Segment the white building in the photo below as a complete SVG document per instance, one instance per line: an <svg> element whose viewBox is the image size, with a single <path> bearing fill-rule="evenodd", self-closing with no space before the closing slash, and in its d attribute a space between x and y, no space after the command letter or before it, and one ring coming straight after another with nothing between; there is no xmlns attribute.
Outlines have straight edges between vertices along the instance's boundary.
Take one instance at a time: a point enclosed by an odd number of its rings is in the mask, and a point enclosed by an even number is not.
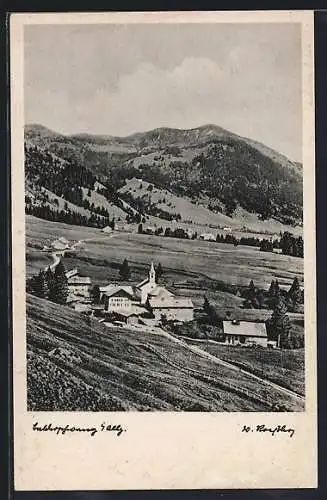
<svg viewBox="0 0 327 500"><path fill-rule="evenodd" d="M125 322L135 322L135 316L140 316L147 312L153 313L156 322L160 321L164 315L167 320L188 321L193 320L194 308L192 301L187 298L177 297L165 287L157 284L154 266L152 261L150 268L148 277L140 283L134 286L115 284L109 284L108 286L100 287L100 303L103 307L104 313L113 313L118 314L123 318Z"/></svg>
<svg viewBox="0 0 327 500"><path fill-rule="evenodd" d="M105 287L100 287L100 301L104 306L104 311L110 313L110 312L131 311L134 298L134 292L131 286L109 285Z"/></svg>
<svg viewBox="0 0 327 500"><path fill-rule="evenodd" d="M234 320L230 321L223 321L223 343L231 345L259 345L267 348L268 343L268 339L267 334L266 327L265 323L261 322L260 323Z"/></svg>
<svg viewBox="0 0 327 500"><path fill-rule="evenodd" d="M200 239L202 239L206 241L216 241L216 237L211 233L203 233L200 235Z"/></svg>
<svg viewBox="0 0 327 500"><path fill-rule="evenodd" d="M136 286L137 290L139 291L141 300L141 304L145 304L147 300L148 296L149 293L153 291L157 288L154 265L152 261L148 277Z"/></svg>

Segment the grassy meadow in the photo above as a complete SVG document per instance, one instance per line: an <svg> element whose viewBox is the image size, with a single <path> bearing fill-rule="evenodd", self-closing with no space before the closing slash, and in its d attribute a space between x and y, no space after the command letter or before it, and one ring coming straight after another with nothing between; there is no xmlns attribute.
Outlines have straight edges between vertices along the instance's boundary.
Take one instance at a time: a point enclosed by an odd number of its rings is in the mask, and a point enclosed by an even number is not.
<svg viewBox="0 0 327 500"><path fill-rule="evenodd" d="M164 279L173 282L192 280L195 284L197 280L219 281L229 284L246 286L252 278L256 286L267 289L272 279L278 279L281 286L289 287L296 275L303 284L303 259L272 253L260 252L257 248L230 245L199 240L185 240L132 233L116 232L112 235L107 235L98 229L74 226L46 221L27 216L26 223L27 268L34 268L38 260L32 258L33 249L37 251L50 241L60 236L64 236L71 241L85 240L71 255L70 259L75 262L80 261L81 270L87 270L89 265L91 272L96 267L100 267L106 277L119 278L115 265L120 264L126 257L132 269L132 280L142 277L147 270L152 259L155 263L160 262L164 270ZM110 269L114 264L114 273ZM70 264L69 258L65 261Z"/></svg>
<svg viewBox="0 0 327 500"><path fill-rule="evenodd" d="M266 411L271 409L267 402L278 402L290 411L302 411L303 406L288 395L274 389L237 370L222 366L189 351L185 347L174 344L168 339L162 336L124 328L110 329L64 306L60 306L32 296L27 296L27 383L28 409L36 411L105 411L116 410L204 411ZM227 388L229 384L250 392L250 398ZM61 353L54 355L54 350L59 348Z"/></svg>
<svg viewBox="0 0 327 500"><path fill-rule="evenodd" d="M237 346L230 346L204 342L188 341L191 344L199 346L210 353L226 361L246 369L259 376L263 376L275 383L302 395L305 395L305 390L304 349L288 350L277 350L260 348L252 349L248 349Z"/></svg>

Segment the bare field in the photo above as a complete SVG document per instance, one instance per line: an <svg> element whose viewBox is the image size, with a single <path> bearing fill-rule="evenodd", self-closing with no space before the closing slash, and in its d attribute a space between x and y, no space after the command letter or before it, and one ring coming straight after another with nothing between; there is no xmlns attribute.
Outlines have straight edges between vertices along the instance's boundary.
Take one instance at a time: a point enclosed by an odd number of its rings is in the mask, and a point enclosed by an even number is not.
<svg viewBox="0 0 327 500"><path fill-rule="evenodd" d="M303 406L288 395L275 390L239 371L222 366L189 351L185 347L173 344L168 338L126 328L110 329L63 306L58 306L43 299L27 296L28 409L36 411L70 411L136 410L187 411L270 411L272 400L283 405L290 411L301 411ZM53 354L53 350L59 348L63 351L57 358ZM236 390L228 389L232 385ZM96 393L93 399L92 390Z"/></svg>

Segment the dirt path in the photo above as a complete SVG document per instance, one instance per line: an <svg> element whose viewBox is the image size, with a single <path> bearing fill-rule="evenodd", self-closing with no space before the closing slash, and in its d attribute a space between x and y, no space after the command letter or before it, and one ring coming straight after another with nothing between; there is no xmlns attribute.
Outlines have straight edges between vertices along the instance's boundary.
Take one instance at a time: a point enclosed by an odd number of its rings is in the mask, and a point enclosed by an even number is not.
<svg viewBox="0 0 327 500"><path fill-rule="evenodd" d="M213 355L196 346L190 345L182 340L175 337L171 335L167 332L160 328L156 329L161 331L157 332L174 342L184 347L190 351L203 357L215 363L220 365L234 370L245 374L253 379L265 384L286 395L289 395L302 404L305 402L305 398L302 396L271 381L262 378L242 368L240 368L229 362L224 361L216 356Z"/></svg>
<svg viewBox="0 0 327 500"><path fill-rule="evenodd" d="M51 271L52 270L56 269L55 268L59 263L62 257L64 257L66 251L74 250L83 243L89 241L107 239L117 235L117 233L109 233L104 236L99 238L98 236L90 238L84 239L79 240L70 247L64 250L60 250L52 252L51 256L53 260L52 264L48 265L44 268L45 272L50 266Z"/></svg>

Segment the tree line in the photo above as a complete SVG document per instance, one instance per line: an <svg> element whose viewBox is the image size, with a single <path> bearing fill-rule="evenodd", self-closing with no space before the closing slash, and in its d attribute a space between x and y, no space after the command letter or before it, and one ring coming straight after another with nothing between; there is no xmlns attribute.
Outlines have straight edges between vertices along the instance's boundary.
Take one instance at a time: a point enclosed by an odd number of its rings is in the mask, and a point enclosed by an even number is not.
<svg viewBox="0 0 327 500"><path fill-rule="evenodd" d="M68 224L86 226L90 227L103 228L107 226L114 227L115 222L114 219L105 218L92 213L88 217L68 208L64 210L54 210L44 203L37 205L29 202L29 197L25 196L25 213L39 218L55 222L62 222Z"/></svg>
<svg viewBox="0 0 327 500"><path fill-rule="evenodd" d="M46 271L42 270L37 274L28 279L26 285L26 291L38 297L47 299L58 304L66 304L69 293L68 282L66 275L65 268L62 262L60 261L53 272L49 266Z"/></svg>
<svg viewBox="0 0 327 500"><path fill-rule="evenodd" d="M303 302L303 296L299 284L298 279L295 277L290 289L286 292L282 294L277 281L273 281L268 292L270 299L270 307L272 311L271 317L266 322L268 340L276 341L278 347L282 348L291 349L304 347L304 337L297 335L292 332L292 327L287 312L291 311L298 312L298 308ZM212 325L219 325L222 320L214 307L205 295L203 306L203 310L206 316L206 321ZM254 285L253 280L251 280L247 291L247 300L259 308L260 299Z"/></svg>
<svg viewBox="0 0 327 500"><path fill-rule="evenodd" d="M201 192L205 192L212 199L218 198L224 203L226 215L232 215L236 207L240 206L252 213L258 213L263 220L273 217L284 223L293 224L302 217L302 190L300 174L285 168L276 161L262 154L255 148L238 140L230 138L216 143L208 151L197 156L191 161L194 169L194 179L190 175L188 181L188 191L195 192L197 197Z"/></svg>
<svg viewBox="0 0 327 500"><path fill-rule="evenodd" d="M288 232L281 233L280 239L269 239L243 236L238 238L231 234L217 234L215 240L210 240L219 243L231 244L235 246L241 245L258 247L261 251L268 252L272 252L276 249L280 249L284 255L289 255L303 258L303 240L301 236L297 238ZM181 228L172 229L169 227L164 228L161 226L155 228L154 234L158 236L170 237L184 239L198 239L198 233L196 232L190 233ZM138 227L138 234L149 234L149 231L140 223Z"/></svg>
<svg viewBox="0 0 327 500"><path fill-rule="evenodd" d="M119 265L119 276L121 280L126 281L130 279L131 277L131 273L132 271L127 259L124 259L122 263L122 264ZM161 263L159 262L157 266L155 268L156 278L156 282L158 283L162 276L164 272Z"/></svg>
<svg viewBox="0 0 327 500"><path fill-rule="evenodd" d="M96 178L91 171L79 164L73 161L69 162L61 160L50 153L42 150L35 146L29 146L25 144L25 174L27 179L38 185L48 189L60 197L62 196L69 201L82 203L81 187L94 189ZM74 201L70 200L72 197Z"/></svg>
<svg viewBox="0 0 327 500"><path fill-rule="evenodd" d="M297 277L295 277L292 284L288 290L282 289L280 288L278 280L272 280L269 289L266 291L255 287L253 279L251 280L247 288L241 292L241 296L245 299L244 302L243 307L247 309L255 308L256 309L273 309L277 299L282 298L289 312L301 312L304 301L304 291L301 289L299 281Z"/></svg>

